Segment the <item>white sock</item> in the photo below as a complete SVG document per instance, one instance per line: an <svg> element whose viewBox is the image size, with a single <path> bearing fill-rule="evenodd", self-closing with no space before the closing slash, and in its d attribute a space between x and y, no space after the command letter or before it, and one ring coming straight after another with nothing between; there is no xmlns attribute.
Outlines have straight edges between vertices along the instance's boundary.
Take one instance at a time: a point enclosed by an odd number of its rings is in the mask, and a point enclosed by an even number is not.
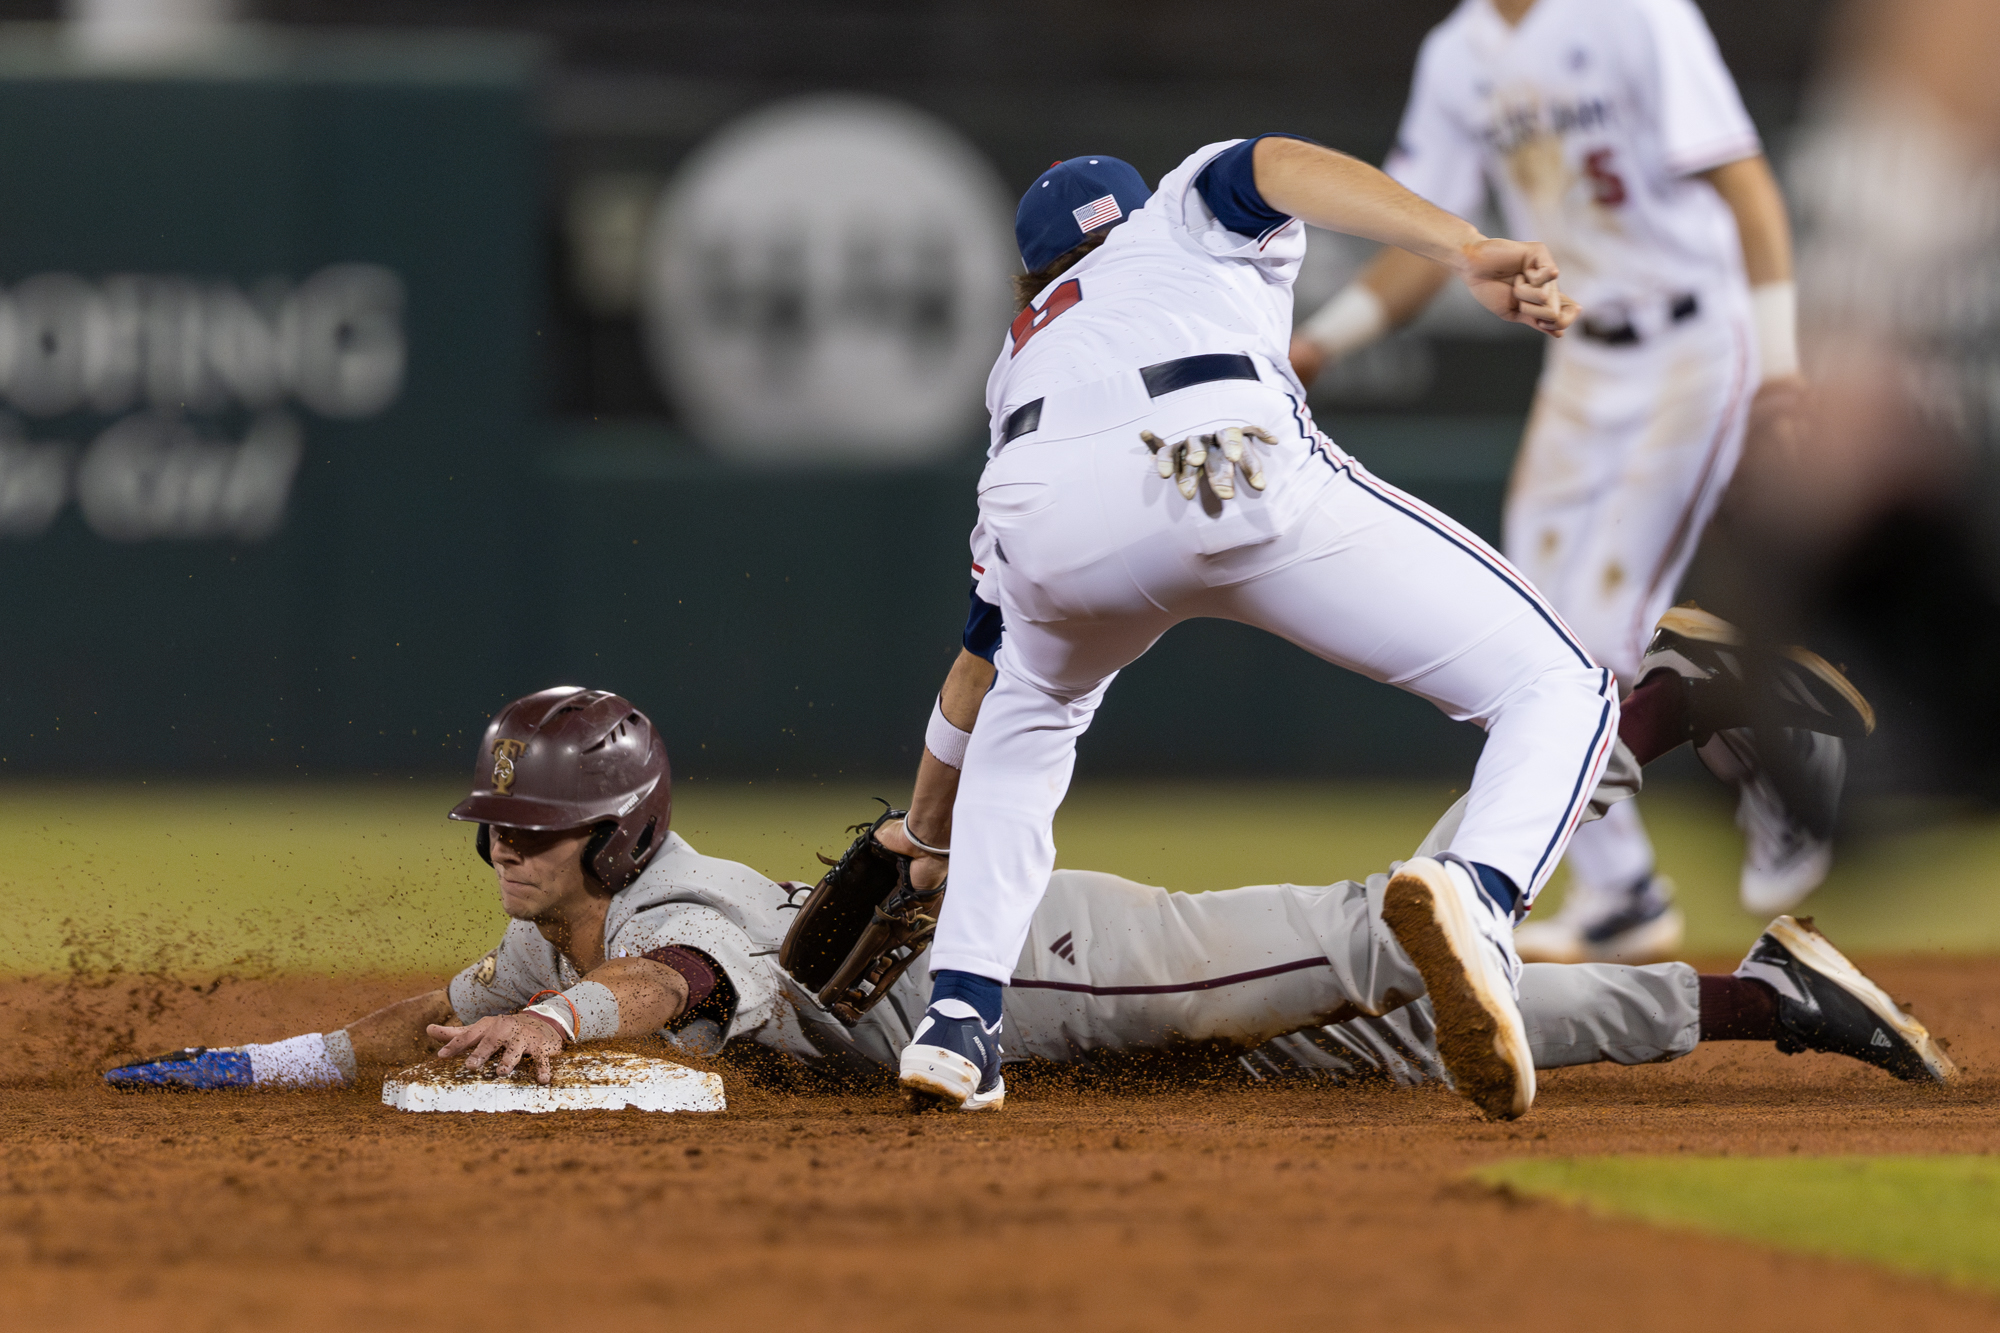
<svg viewBox="0 0 2000 1333"><path fill-rule="evenodd" d="M343 1030L328 1034L310 1033L269 1044L248 1044L240 1048L250 1056L253 1083L262 1086L344 1086L353 1079L356 1067L351 1040Z"/></svg>

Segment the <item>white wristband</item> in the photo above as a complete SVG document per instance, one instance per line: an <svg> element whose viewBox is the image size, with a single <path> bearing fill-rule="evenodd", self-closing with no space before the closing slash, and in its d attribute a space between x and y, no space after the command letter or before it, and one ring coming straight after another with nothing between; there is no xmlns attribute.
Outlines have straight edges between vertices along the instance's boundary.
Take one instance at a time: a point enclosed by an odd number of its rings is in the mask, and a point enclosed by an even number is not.
<svg viewBox="0 0 2000 1333"><path fill-rule="evenodd" d="M925 741L926 749L943 764L956 770L962 768L971 733L955 726L942 713L941 697L936 701L927 727Z"/></svg>
<svg viewBox="0 0 2000 1333"><path fill-rule="evenodd" d="M554 1000L546 1000L525 1007L521 1012L525 1014L533 1014L547 1019L555 1025L568 1043L578 1039L569 1005Z"/></svg>
<svg viewBox="0 0 2000 1333"><path fill-rule="evenodd" d="M1753 326L1760 356L1762 378L1766 380L1800 373L1797 333L1797 296L1794 282L1786 280L1759 284L1750 290Z"/></svg>
<svg viewBox="0 0 2000 1333"><path fill-rule="evenodd" d="M1337 360L1375 341L1388 331L1387 311L1379 296L1364 283L1357 281L1351 283L1302 325L1299 331L1331 359Z"/></svg>
<svg viewBox="0 0 2000 1333"><path fill-rule="evenodd" d="M620 1025L620 1011L615 993L601 983L583 980L563 993L575 1005L580 1022L574 1038L579 1041L601 1040L616 1036Z"/></svg>

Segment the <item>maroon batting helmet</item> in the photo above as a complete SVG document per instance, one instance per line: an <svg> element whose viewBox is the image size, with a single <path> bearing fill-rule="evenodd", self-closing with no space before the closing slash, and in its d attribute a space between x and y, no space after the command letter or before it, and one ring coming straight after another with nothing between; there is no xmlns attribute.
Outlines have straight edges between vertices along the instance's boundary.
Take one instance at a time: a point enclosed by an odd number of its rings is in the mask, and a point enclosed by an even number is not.
<svg viewBox="0 0 2000 1333"><path fill-rule="evenodd" d="M449 813L451 819L480 823L476 850L491 863L490 825L550 831L592 827L595 831L583 854L584 867L599 883L615 892L635 879L666 839L671 814L671 777L665 747L649 719L624 698L604 691L558 686L509 703L488 726L476 760L474 792Z"/></svg>

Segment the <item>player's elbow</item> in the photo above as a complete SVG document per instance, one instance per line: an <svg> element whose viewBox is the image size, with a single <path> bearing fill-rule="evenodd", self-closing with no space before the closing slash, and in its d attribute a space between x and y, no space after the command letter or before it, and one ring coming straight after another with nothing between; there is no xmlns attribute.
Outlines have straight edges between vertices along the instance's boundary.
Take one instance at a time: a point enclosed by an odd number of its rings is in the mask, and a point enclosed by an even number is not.
<svg viewBox="0 0 2000 1333"><path fill-rule="evenodd" d="M610 960L591 972L588 979L606 986L618 1001L618 1035L627 1036L655 1031L678 1018L688 1008L689 988L686 978L675 968L645 957L631 957Z"/></svg>

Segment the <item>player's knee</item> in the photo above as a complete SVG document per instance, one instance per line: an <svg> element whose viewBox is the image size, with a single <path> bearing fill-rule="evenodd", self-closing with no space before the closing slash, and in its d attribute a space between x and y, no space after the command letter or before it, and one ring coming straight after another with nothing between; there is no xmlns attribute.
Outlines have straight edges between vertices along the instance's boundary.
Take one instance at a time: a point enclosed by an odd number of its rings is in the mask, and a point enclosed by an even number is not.
<svg viewBox="0 0 2000 1333"><path fill-rule="evenodd" d="M1618 692L1616 678L1608 670L1571 659L1568 663L1553 664L1521 681L1492 713L1495 720L1516 712L1548 721L1553 715L1571 718L1609 733L1615 730L1618 718Z"/></svg>

